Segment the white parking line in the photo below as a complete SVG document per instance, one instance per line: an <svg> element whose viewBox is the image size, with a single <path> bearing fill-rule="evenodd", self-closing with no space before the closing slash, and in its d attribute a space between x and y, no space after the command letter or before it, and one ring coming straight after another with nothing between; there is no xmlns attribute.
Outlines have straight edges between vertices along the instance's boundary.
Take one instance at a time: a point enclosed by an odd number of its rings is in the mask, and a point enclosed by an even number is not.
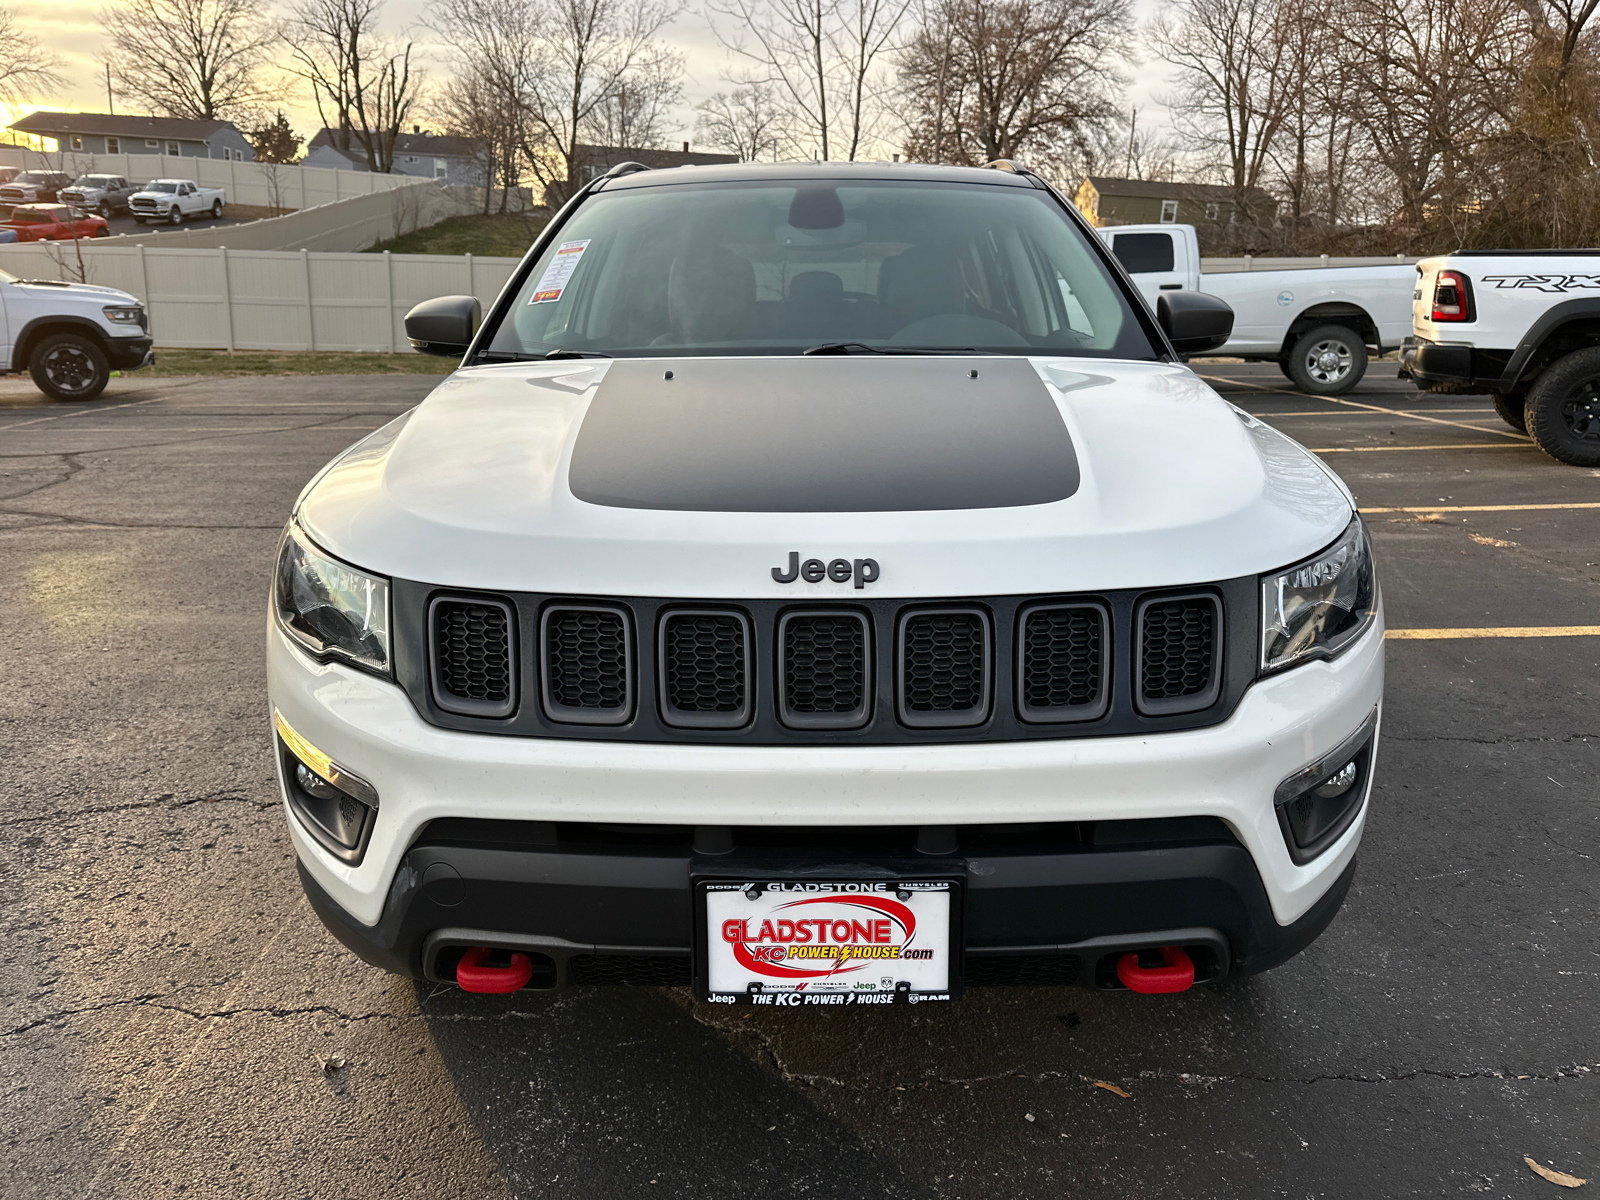
<svg viewBox="0 0 1600 1200"><path fill-rule="evenodd" d="M1416 629L1388 629L1385 634L1386 640L1433 640L1456 639L1576 637L1600 636L1600 625L1581 626L1448 628Z"/></svg>
<svg viewBox="0 0 1600 1200"><path fill-rule="evenodd" d="M1397 513L1413 513L1488 512L1600 509L1600 502L1576 502L1572 503L1543 503L1496 505L1376 507L1365 507L1358 509L1362 514Z"/></svg>

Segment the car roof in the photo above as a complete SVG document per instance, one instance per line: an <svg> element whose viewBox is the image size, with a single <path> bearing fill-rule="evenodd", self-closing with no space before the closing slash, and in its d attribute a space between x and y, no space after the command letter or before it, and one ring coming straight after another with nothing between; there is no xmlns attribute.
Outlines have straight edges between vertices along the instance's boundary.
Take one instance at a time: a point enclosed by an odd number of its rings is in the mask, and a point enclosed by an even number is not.
<svg viewBox="0 0 1600 1200"><path fill-rule="evenodd" d="M604 185L605 191L677 184L739 182L777 182L823 180L843 183L868 180L957 182L1029 188L1038 187L1032 176L1003 169L922 164L867 162L798 162L794 163L748 163L695 165L658 169L647 169L608 179Z"/></svg>

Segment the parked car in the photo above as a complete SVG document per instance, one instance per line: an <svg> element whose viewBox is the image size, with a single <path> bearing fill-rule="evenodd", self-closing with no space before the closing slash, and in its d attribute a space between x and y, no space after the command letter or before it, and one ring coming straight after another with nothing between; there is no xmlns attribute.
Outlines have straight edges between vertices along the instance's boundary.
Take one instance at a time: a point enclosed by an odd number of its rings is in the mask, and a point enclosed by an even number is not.
<svg viewBox="0 0 1600 1200"><path fill-rule="evenodd" d="M1402 351L1402 370L1421 387L1456 393L1491 395L1496 410L1511 428L1527 433L1549 456L1569 465L1600 468L1600 254L1593 250L1540 250L1532 251L1463 251L1418 262L1413 303L1414 330Z"/></svg>
<svg viewBox="0 0 1600 1200"><path fill-rule="evenodd" d="M53 202L59 200L59 191L72 183L71 176L58 172L36 171L22 171L0 188L0 206L40 202Z"/></svg>
<svg viewBox="0 0 1600 1200"><path fill-rule="evenodd" d="M30 242L109 236L110 230L105 218L63 205L41 204L28 204L14 207L9 217L0 226L12 230L16 235L13 241Z"/></svg>
<svg viewBox="0 0 1600 1200"><path fill-rule="evenodd" d="M1179 359L1226 343L1233 315L1218 298L1185 289L1147 306L1074 207L1039 177L1017 169L827 163L615 169L584 187L541 234L485 318L470 295L427 300L404 319L411 344L462 365L417 407L335 458L300 493L279 549L268 628L268 687L285 817L309 901L336 937L374 965L478 992L584 983L684 984L714 1004L883 1006L954 999L963 985L1030 982L1161 992L1272 968L1326 928L1350 887L1369 794L1383 695L1383 622L1368 535L1347 488L1313 454L1224 401Z"/></svg>
<svg viewBox="0 0 1600 1200"><path fill-rule="evenodd" d="M22 173L22 169L17 167L0 167L0 185L9 183L15 179Z"/></svg>
<svg viewBox="0 0 1600 1200"><path fill-rule="evenodd" d="M117 212L127 211L129 198L139 189L139 185L130 184L125 178L112 175L92 174L81 177L59 194L63 202L97 212L103 217L108 219Z"/></svg>
<svg viewBox="0 0 1600 1200"><path fill-rule="evenodd" d="M143 305L132 295L109 287L42 280L20 280L0 270L0 302L5 318L0 334L0 359L11 372L28 371L37 387L50 398L62 401L88 401L101 394L113 369L129 371L154 362L149 324Z"/></svg>
<svg viewBox="0 0 1600 1200"><path fill-rule="evenodd" d="M1225 299L1236 315L1229 342L1210 353L1254 361L1273 361L1301 390L1318 395L1342 395L1360 382L1368 363L1368 347L1379 353L1396 349L1410 331L1414 268L1406 264L1202 273L1197 235L1193 226L1174 224L1106 227L1100 231L1151 306L1165 291L1201 291Z"/></svg>
<svg viewBox="0 0 1600 1200"><path fill-rule="evenodd" d="M129 209L138 224L153 220L162 220L175 225L192 216L208 215L214 218L220 217L226 202L224 188L203 188L191 180L161 179L152 181L129 197Z"/></svg>

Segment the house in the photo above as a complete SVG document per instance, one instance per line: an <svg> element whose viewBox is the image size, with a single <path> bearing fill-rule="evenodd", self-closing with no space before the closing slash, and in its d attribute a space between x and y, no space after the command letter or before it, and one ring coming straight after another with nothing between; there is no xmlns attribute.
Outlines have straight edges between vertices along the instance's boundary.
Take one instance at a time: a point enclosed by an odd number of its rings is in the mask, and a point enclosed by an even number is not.
<svg viewBox="0 0 1600 1200"><path fill-rule="evenodd" d="M35 111L8 126L19 133L55 139L58 151L112 154L162 154L174 157L191 157L254 162L254 149L236 126L227 121L108 114Z"/></svg>
<svg viewBox="0 0 1600 1200"><path fill-rule="evenodd" d="M1093 226L1168 223L1181 223L1199 226L1225 226L1240 222L1267 226L1275 223L1277 203L1261 188L1246 189L1242 196L1244 211L1240 211L1240 194L1230 187L1210 185L1136 180L1118 177L1086 176L1076 192L1075 205Z"/></svg>
<svg viewBox="0 0 1600 1200"><path fill-rule="evenodd" d="M546 188L545 200L548 207L556 207L577 189L616 166L628 162L637 162L654 170L684 166L738 163L739 155L691 151L689 142L683 142L681 149L624 148L577 143L574 147L570 176L565 184L553 183Z"/></svg>
<svg viewBox="0 0 1600 1200"><path fill-rule="evenodd" d="M451 186L483 186L484 165L477 144L470 138L424 132L419 125L410 133L401 133L396 136L391 173L435 179ZM344 170L370 171L367 154L353 134L348 136L349 149L340 149L341 132L324 127L310 140L302 165Z"/></svg>

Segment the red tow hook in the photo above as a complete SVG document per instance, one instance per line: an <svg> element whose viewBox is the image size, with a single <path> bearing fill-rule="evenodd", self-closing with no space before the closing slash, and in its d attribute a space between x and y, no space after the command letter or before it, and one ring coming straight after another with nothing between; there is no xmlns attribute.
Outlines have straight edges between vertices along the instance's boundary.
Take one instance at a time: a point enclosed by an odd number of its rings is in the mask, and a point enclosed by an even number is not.
<svg viewBox="0 0 1600 1200"><path fill-rule="evenodd" d="M1163 967L1145 967L1140 964L1138 952L1121 955L1117 965L1117 977L1131 991L1142 994L1163 994L1187 991L1194 983L1194 968L1191 959L1182 947L1161 947L1159 951L1165 963Z"/></svg>
<svg viewBox="0 0 1600 1200"><path fill-rule="evenodd" d="M487 965L487 959L493 951L488 947L477 946L468 949L457 966L456 981L466 992L500 994L516 992L528 984L532 974L532 962L527 954L511 952L509 965L503 967Z"/></svg>

